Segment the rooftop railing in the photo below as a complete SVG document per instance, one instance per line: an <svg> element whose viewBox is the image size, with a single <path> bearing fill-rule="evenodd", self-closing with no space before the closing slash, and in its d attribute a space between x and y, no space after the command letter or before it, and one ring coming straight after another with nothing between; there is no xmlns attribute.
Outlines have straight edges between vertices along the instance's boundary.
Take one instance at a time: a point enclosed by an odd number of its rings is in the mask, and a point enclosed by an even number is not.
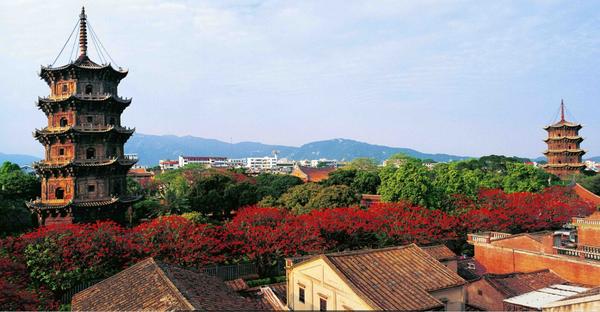
<svg viewBox="0 0 600 312"><path fill-rule="evenodd" d="M557 246L553 247L557 254L580 258L589 260L600 261L600 247L580 245L577 249Z"/></svg>
<svg viewBox="0 0 600 312"><path fill-rule="evenodd" d="M496 232L485 232L481 233L476 233L468 234L468 242L471 243L489 243L492 241L508 237L512 235L513 234L508 233Z"/></svg>
<svg viewBox="0 0 600 312"><path fill-rule="evenodd" d="M577 217L573 217L572 220L572 224L576 226L581 225L585 225L600 226L600 220L585 218Z"/></svg>

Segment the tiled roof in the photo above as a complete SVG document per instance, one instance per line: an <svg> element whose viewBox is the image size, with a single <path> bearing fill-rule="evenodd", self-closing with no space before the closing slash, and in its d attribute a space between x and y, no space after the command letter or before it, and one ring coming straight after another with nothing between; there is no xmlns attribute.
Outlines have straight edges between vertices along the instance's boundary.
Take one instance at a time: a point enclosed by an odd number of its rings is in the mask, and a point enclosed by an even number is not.
<svg viewBox="0 0 600 312"><path fill-rule="evenodd" d="M600 196L597 195L588 190L579 184L577 182L576 184L572 186L573 191L581 198L592 203L596 205L600 205Z"/></svg>
<svg viewBox="0 0 600 312"><path fill-rule="evenodd" d="M476 259L472 258L468 258L466 259L462 259L458 261L457 270L457 274L463 278L468 281L473 281L477 280L485 274L486 270Z"/></svg>
<svg viewBox="0 0 600 312"><path fill-rule="evenodd" d="M234 291L238 292L241 291L245 290L249 288L245 281L241 278L238 278L238 279L227 281L225 281L225 284Z"/></svg>
<svg viewBox="0 0 600 312"><path fill-rule="evenodd" d="M416 245L412 244L407 246L331 254L322 256L348 285L373 308L385 310L425 310L443 307L442 302L432 296L428 292L462 285L467 282Z"/></svg>
<svg viewBox="0 0 600 312"><path fill-rule="evenodd" d="M569 300L582 298L592 296L600 295L600 287L595 287L586 291L576 294L572 296L561 299L560 301L564 301Z"/></svg>
<svg viewBox="0 0 600 312"><path fill-rule="evenodd" d="M457 258L457 255L446 246L442 244L438 245L428 246L422 246L421 248L426 251L426 252L437 260L440 261L448 260Z"/></svg>
<svg viewBox="0 0 600 312"><path fill-rule="evenodd" d="M528 273L495 274L487 274L483 276L489 283L493 287L500 292L507 298L516 296L557 284L561 284L567 281L563 279L549 270L547 269Z"/></svg>
<svg viewBox="0 0 600 312"><path fill-rule="evenodd" d="M318 168L299 166L298 169L305 174L306 174L308 183L309 182L319 182L323 180L327 179L330 173L336 170L336 168L334 167L328 167Z"/></svg>
<svg viewBox="0 0 600 312"><path fill-rule="evenodd" d="M72 301L72 310L99 311L119 311L149 310L157 311L178 310L227 310L258 309L256 302L238 295L217 278L200 273L187 270L177 266L156 261L150 258L140 262L125 270L76 294Z"/></svg>

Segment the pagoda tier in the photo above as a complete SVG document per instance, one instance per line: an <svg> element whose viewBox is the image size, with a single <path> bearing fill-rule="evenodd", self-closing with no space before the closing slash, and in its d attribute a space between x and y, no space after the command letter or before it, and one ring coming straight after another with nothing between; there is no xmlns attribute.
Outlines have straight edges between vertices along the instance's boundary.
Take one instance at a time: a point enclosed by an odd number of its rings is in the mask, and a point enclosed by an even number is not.
<svg viewBox="0 0 600 312"><path fill-rule="evenodd" d="M573 136L569 137L550 137L543 140L547 143L551 141L555 142L572 143L579 143L583 141L584 140L582 137L578 136Z"/></svg>
<svg viewBox="0 0 600 312"><path fill-rule="evenodd" d="M567 129L580 130L582 127L582 125L580 124L573 123L562 120L555 124L544 127L544 130L557 129Z"/></svg>
<svg viewBox="0 0 600 312"><path fill-rule="evenodd" d="M64 96L44 97L40 97L37 104L38 108L44 112L47 116L58 112L67 110L78 111L96 111L100 110L108 112L121 113L131 104L131 98L123 98L110 94L97 94L91 95L73 94L69 94Z"/></svg>
<svg viewBox="0 0 600 312"><path fill-rule="evenodd" d="M120 143L125 143L135 131L135 129L110 125L111 126L89 125L84 125L80 126L73 126L52 128L36 129L32 135L42 144L52 144L58 142L66 142L64 141L77 142L82 141L84 137L91 137L88 139L92 139L95 137L99 137L103 140Z"/></svg>
<svg viewBox="0 0 600 312"><path fill-rule="evenodd" d="M586 153L584 150L580 149L557 149L553 150L547 150L542 153L547 156L550 155L554 154L569 155L577 155L581 156L585 154Z"/></svg>
<svg viewBox="0 0 600 312"><path fill-rule="evenodd" d="M71 160L60 162L62 161L42 161L33 163L33 168L42 176L47 176L49 173L55 176L76 175L82 173L87 173L101 171L106 174L110 174L114 172L127 173L130 168L137 162L137 157L127 155L124 157L120 157L89 160Z"/></svg>
<svg viewBox="0 0 600 312"><path fill-rule="evenodd" d="M123 79L127 76L128 72L127 70L115 69L110 64L100 65L91 61L87 55L81 55L77 60L67 65L56 67L46 66L48 67L42 66L39 76L46 81L47 85L52 85L53 82L60 80L78 79L93 70L98 75L100 79L107 80L114 80L119 81Z"/></svg>
<svg viewBox="0 0 600 312"><path fill-rule="evenodd" d="M129 208L131 204L141 199L141 196L110 197L105 199L95 200L71 200L67 202L58 202L54 203L38 199L26 203L28 208L38 216L38 223L48 225L56 223L93 222L96 220L110 219L119 222L125 222L125 210Z"/></svg>

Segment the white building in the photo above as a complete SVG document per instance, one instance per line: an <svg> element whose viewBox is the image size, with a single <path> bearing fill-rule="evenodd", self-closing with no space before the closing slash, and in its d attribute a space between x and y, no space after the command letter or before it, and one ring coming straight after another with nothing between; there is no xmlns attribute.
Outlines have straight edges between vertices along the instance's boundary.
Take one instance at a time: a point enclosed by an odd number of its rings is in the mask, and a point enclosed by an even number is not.
<svg viewBox="0 0 600 312"><path fill-rule="evenodd" d="M276 168L277 164L277 157L272 157L266 156L264 157L253 157L247 158L246 167L252 171L257 171L272 170Z"/></svg>
<svg viewBox="0 0 600 312"><path fill-rule="evenodd" d="M180 168L185 166L189 164L197 164L215 168L224 167L228 167L227 158L225 157L215 157L193 156L179 156L178 162Z"/></svg>
<svg viewBox="0 0 600 312"><path fill-rule="evenodd" d="M247 163L247 158L239 158L237 159L228 159L227 162L229 167L236 168L241 168L246 167Z"/></svg>
<svg viewBox="0 0 600 312"><path fill-rule="evenodd" d="M159 165L162 171L168 170L172 170L180 168L179 167L179 161L177 160L160 160L159 163Z"/></svg>

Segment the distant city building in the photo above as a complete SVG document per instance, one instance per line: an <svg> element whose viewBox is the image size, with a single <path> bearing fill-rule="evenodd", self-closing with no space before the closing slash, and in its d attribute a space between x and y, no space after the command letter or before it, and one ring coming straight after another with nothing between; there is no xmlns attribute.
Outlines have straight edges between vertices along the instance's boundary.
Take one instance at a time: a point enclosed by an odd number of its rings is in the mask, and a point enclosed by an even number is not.
<svg viewBox="0 0 600 312"><path fill-rule="evenodd" d="M247 164L247 158L239 158L235 159L228 159L227 162L228 166L234 168L245 168Z"/></svg>
<svg viewBox="0 0 600 312"><path fill-rule="evenodd" d="M179 160L160 160L159 163L160 169L163 171L167 170L171 170L178 169L179 167Z"/></svg>
<svg viewBox="0 0 600 312"><path fill-rule="evenodd" d="M189 164L196 164L203 165L208 167L217 168L223 168L228 166L226 157L216 157L194 156L179 156L178 160L180 169L181 168Z"/></svg>
<svg viewBox="0 0 600 312"><path fill-rule="evenodd" d="M277 166L277 158L276 156L272 157L267 156L263 157L253 157L247 158L246 165L247 168L251 171L266 171L275 169Z"/></svg>
<svg viewBox="0 0 600 312"><path fill-rule="evenodd" d="M600 163L598 163L594 161L590 160L586 160L584 163L586 167L587 170L590 170L596 172L600 171Z"/></svg>
<svg viewBox="0 0 600 312"><path fill-rule="evenodd" d="M582 157L586 152L580 148L580 143L584 140L578 133L582 126L565 120L564 104L561 100L560 113L560 121L544 128L548 133L548 138L544 140L547 143L548 147L544 154L549 162L541 167L547 172L558 176L563 179L569 178L576 174L578 174L586 167L582 161Z"/></svg>

